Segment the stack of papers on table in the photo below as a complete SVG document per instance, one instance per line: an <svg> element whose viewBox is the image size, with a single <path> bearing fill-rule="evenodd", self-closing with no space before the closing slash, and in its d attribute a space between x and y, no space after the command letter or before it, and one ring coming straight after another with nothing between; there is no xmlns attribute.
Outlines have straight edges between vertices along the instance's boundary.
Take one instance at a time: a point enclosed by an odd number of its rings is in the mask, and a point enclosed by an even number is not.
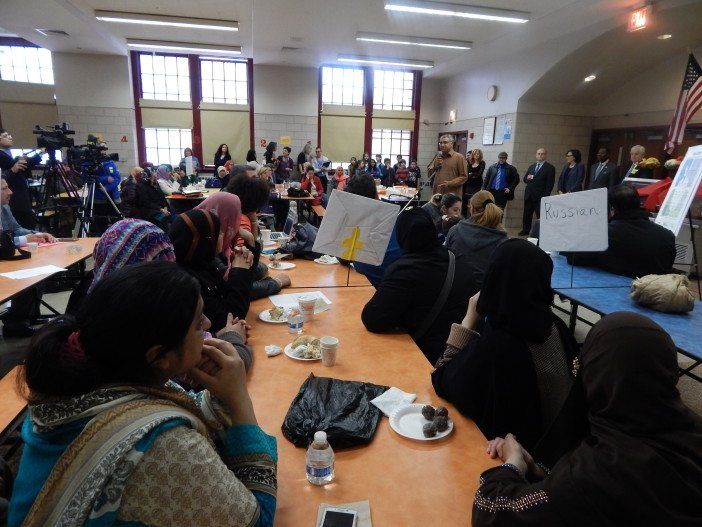
<svg viewBox="0 0 702 527"><path fill-rule="evenodd" d="M52 265L38 267L9 272L0 274L0 276L12 279L24 279L42 275L53 274L59 272L66 271L66 269Z"/></svg>
<svg viewBox="0 0 702 527"><path fill-rule="evenodd" d="M299 309L298 299L303 296L311 296L316 297L315 313L319 313L330 309L332 302L320 291L315 291L313 292L294 293L290 294L276 295L269 297L271 301L275 306L287 309Z"/></svg>

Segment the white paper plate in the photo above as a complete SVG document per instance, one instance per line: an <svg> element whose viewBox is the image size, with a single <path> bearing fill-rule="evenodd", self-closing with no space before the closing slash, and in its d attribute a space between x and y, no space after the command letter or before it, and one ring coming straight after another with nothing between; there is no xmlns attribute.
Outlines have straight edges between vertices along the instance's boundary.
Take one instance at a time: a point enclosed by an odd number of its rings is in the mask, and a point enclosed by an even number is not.
<svg viewBox="0 0 702 527"><path fill-rule="evenodd" d="M269 309L260 312L258 316L259 319L265 322L275 324L287 324L287 317L285 314L280 320L273 320L270 316Z"/></svg>
<svg viewBox="0 0 702 527"><path fill-rule="evenodd" d="M280 262L280 264L278 267L274 267L270 264L268 265L268 269L271 270L276 271L293 269L297 265L291 262Z"/></svg>
<svg viewBox="0 0 702 527"><path fill-rule="evenodd" d="M410 439L422 441L432 441L440 439L449 435L453 429L453 421L449 418L448 429L442 432L438 432L436 436L429 438L425 437L423 433L423 426L428 422L420 412L425 404L419 404L418 403L405 405L400 407L390 416L389 421L391 428L399 434Z"/></svg>
<svg viewBox="0 0 702 527"><path fill-rule="evenodd" d="M291 344L293 343L289 343L283 350L286 355L295 360L308 362L306 361L317 361L321 360L321 357L316 359L310 359L302 358L298 357L293 354Z"/></svg>
<svg viewBox="0 0 702 527"><path fill-rule="evenodd" d="M338 260L334 262L324 263L326 262L322 261L318 258L319 259L315 259L314 262L319 264L322 265L335 265L339 264L339 262Z"/></svg>

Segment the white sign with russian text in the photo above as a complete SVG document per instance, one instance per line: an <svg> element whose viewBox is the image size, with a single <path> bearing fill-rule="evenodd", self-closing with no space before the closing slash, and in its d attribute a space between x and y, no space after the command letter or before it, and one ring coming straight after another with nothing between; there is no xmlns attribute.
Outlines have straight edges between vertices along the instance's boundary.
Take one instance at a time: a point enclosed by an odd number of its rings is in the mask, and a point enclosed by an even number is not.
<svg viewBox="0 0 702 527"><path fill-rule="evenodd" d="M602 188L593 190L546 197L541 199L541 207L539 229L539 246L546 251L566 251L571 252L596 251L605 251L608 247L608 216L607 189Z"/></svg>

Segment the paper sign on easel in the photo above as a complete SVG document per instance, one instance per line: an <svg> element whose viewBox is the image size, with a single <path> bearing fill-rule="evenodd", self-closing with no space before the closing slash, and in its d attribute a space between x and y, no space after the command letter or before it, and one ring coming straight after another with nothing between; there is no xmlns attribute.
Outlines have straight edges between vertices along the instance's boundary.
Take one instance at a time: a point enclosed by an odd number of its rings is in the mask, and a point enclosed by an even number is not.
<svg viewBox="0 0 702 527"><path fill-rule="evenodd" d="M313 251L371 265L380 265L383 261L399 210L395 205L337 190L333 190L313 247Z"/></svg>
<svg viewBox="0 0 702 527"><path fill-rule="evenodd" d="M702 145L689 148L674 178L657 216L655 222L671 231L677 236L687 215L694 198L702 181Z"/></svg>
<svg viewBox="0 0 702 527"><path fill-rule="evenodd" d="M539 246L546 251L566 251L571 252L594 251L605 251L608 247L608 216L607 189L602 188L589 191L577 192L542 198L541 205L539 228Z"/></svg>

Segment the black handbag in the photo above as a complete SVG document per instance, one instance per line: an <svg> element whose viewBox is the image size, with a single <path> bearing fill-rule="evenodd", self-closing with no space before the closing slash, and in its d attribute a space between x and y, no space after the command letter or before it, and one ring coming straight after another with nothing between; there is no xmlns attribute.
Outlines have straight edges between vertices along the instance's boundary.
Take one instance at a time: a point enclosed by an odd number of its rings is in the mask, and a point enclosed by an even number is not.
<svg viewBox="0 0 702 527"><path fill-rule="evenodd" d="M31 252L19 248L15 245L12 230L4 230L0 232L0 260L19 260L31 258ZM17 250L19 254L14 254Z"/></svg>

